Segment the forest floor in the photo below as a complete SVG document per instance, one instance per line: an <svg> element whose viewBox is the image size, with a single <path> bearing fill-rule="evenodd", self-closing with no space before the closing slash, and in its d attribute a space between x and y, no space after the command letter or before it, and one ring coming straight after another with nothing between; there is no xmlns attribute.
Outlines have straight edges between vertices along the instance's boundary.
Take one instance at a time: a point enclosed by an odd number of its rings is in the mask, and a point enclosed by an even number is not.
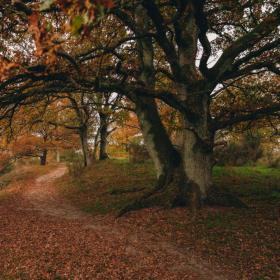
<svg viewBox="0 0 280 280"><path fill-rule="evenodd" d="M129 201L154 185L154 175L150 164L133 165L119 161L109 161L102 163L97 163L91 168L69 174L65 165L51 165L43 168L33 165L18 167L1 178L2 185L7 185L0 193L0 279L103 279L194 279L201 280L222 279L239 279L258 280L279 279L280 223L279 215L280 189L279 183L280 175L279 170L258 168L226 169L218 167L215 171L215 183L225 189L229 186L249 204L249 210L209 207L202 209L194 221L187 209L163 209L156 207L130 213L120 218L116 218L116 213Z"/></svg>

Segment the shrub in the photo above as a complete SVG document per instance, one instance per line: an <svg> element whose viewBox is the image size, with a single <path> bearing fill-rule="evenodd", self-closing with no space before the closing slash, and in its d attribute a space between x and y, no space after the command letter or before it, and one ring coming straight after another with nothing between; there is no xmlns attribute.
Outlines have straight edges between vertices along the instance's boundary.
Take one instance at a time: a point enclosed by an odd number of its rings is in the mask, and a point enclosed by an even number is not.
<svg viewBox="0 0 280 280"><path fill-rule="evenodd" d="M129 161L133 163L138 163L143 162L149 159L150 158L147 150L145 146L141 144L139 144L131 143L128 148L129 157Z"/></svg>
<svg viewBox="0 0 280 280"><path fill-rule="evenodd" d="M82 155L77 152L73 150L69 150L63 154L61 158L62 160L67 162L68 169L70 174L76 177L77 176L79 176L84 167L83 159Z"/></svg>
<svg viewBox="0 0 280 280"><path fill-rule="evenodd" d="M248 165L252 165L263 155L263 151L261 147L261 138L259 134L246 133L243 138L243 140L239 143L233 142L229 143L226 147L220 148L215 149L214 156L215 154L216 162L219 165L228 165L237 166Z"/></svg>
<svg viewBox="0 0 280 280"><path fill-rule="evenodd" d="M268 163L268 167L273 168L280 168L280 157L277 158L275 159L276 158L272 159L274 158L269 159Z"/></svg>

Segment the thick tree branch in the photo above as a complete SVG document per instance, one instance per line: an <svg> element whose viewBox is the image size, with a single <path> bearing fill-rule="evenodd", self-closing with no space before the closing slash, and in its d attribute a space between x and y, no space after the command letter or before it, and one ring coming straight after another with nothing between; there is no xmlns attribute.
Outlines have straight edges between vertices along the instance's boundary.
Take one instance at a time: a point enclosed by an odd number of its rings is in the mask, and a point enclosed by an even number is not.
<svg viewBox="0 0 280 280"><path fill-rule="evenodd" d="M176 51L173 45L167 37L167 30L165 26L164 21L160 12L157 5L155 4L154 0L143 0L143 6L147 11L148 16L150 17L154 25L157 32L156 33L155 37L158 43L162 49L163 49L171 68L173 73L175 77L180 77L181 75L181 69L178 64L178 57L176 53Z"/></svg>
<svg viewBox="0 0 280 280"><path fill-rule="evenodd" d="M232 69L232 65L237 56L248 49L249 49L268 35L280 24L280 6L273 13L268 16L258 25L250 32L246 34L232 43L232 45L225 49L219 60L216 63L210 70L211 77L217 81L221 79L224 73L229 71Z"/></svg>
<svg viewBox="0 0 280 280"><path fill-rule="evenodd" d="M273 41L265 45L257 50L251 52L245 56L237 60L233 65L233 69L237 69L240 65L249 61L254 58L256 58L261 55L265 52L271 50L280 46L280 38L278 39Z"/></svg>
<svg viewBox="0 0 280 280"><path fill-rule="evenodd" d="M250 111L239 114L234 114L230 119L224 120L216 120L214 126L213 125L213 130L217 130L226 128L239 123L249 121L262 119L263 118L270 115L274 115L280 113L280 104L275 104L275 105L268 107L264 108L260 108L254 111Z"/></svg>

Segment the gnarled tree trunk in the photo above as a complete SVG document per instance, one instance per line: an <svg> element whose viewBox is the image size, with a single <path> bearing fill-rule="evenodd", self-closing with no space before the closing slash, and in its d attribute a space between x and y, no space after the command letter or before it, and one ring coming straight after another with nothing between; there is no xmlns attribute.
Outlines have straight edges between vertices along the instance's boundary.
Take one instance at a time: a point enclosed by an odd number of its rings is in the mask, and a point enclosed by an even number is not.
<svg viewBox="0 0 280 280"><path fill-rule="evenodd" d="M197 188L198 199L202 201L206 199L209 191L212 186L213 149L214 143L214 132L212 132L210 126L209 103L209 95L206 94L194 97L192 108L192 111L198 116L191 121L185 117L184 126L183 148L182 155L185 171L189 179L194 182ZM187 100L188 103L193 101Z"/></svg>
<svg viewBox="0 0 280 280"><path fill-rule="evenodd" d="M136 112L141 128L145 144L150 156L154 163L157 176L157 183L155 187L152 191L146 193L141 197L124 208L120 211L120 215L122 215L129 211L131 211L145 207L150 205L151 201L156 200L158 204L170 207L176 205L185 205L186 203L188 189L189 187L187 178L186 178L180 154L174 147L161 121L155 101L149 98L143 98L134 100L136 107Z"/></svg>
<svg viewBox="0 0 280 280"><path fill-rule="evenodd" d="M145 97L144 93L140 96L134 95L130 97L136 106L136 113L140 123L145 143L148 151L155 165L158 179L158 183L155 191L144 195L143 199L149 198L159 191L166 193L169 201L172 205L184 205L188 204L195 208L200 204L201 200L207 196L207 192L211 184L211 171L212 167L211 160L211 149L203 142L208 141L208 120L209 100L203 96L199 96L200 100L196 100L199 104L197 109L199 118L190 124L186 122L186 128L184 128L184 143L182 151L177 151L173 145L160 118L154 99ZM142 38L136 41L139 53L139 60L141 67L139 79L148 88L155 89L155 74L153 62L154 57L153 46L151 38ZM188 64L188 55L195 57L197 49L195 44L194 48L190 49L190 53L185 53L182 49L185 44L181 44L179 54L179 60L188 75L192 77L196 75L196 70L183 66ZM146 12L139 5L136 10L136 22L140 25L143 30L149 29L149 21ZM186 87L180 83L177 86L179 95L183 102L188 106L186 98ZM190 18L184 28L184 32L188 33L193 26L194 18ZM128 208L129 210L134 209L143 205L142 201L138 199L137 203ZM183 77L186 73L177 73ZM197 125L192 133L193 125ZM194 38L190 35L189 40Z"/></svg>

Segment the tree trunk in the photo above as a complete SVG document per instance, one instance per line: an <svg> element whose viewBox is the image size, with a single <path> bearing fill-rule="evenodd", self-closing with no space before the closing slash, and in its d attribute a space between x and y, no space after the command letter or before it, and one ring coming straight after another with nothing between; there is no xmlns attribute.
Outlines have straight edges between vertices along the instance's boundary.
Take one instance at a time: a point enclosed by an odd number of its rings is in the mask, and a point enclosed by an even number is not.
<svg viewBox="0 0 280 280"><path fill-rule="evenodd" d="M93 159L96 160L97 160L98 156L98 147L99 143L97 142L94 143L93 155Z"/></svg>
<svg viewBox="0 0 280 280"><path fill-rule="evenodd" d="M99 112L100 120L100 144L99 142L100 147L99 160L105 160L109 158L108 154L107 153L107 146L108 128L108 117L106 114L100 113Z"/></svg>
<svg viewBox="0 0 280 280"><path fill-rule="evenodd" d="M171 142L165 128L162 123L159 115L155 101L152 99L142 97L135 100L136 109L136 113L140 124L146 147L155 165L157 176L159 181L168 179L167 178L174 168L178 167L180 163L180 158L179 154Z"/></svg>
<svg viewBox="0 0 280 280"><path fill-rule="evenodd" d="M56 152L56 160L58 164L60 161L60 152L58 149Z"/></svg>
<svg viewBox="0 0 280 280"><path fill-rule="evenodd" d="M40 157L40 165L44 166L45 164L46 166L47 160L47 151L48 153L47 149L45 149L42 151L42 155Z"/></svg>
<svg viewBox="0 0 280 280"><path fill-rule="evenodd" d="M154 162L157 178L157 183L155 187L152 191L146 193L141 197L123 208L119 213L120 216L130 211L133 211L144 207L148 207L154 205L153 200L158 205L170 207L177 203L179 197L183 197L182 192L186 190L186 183L184 171L180 155L173 145L161 121L155 101L149 98L138 98L134 95L133 101L135 104L136 112L141 128L145 144L150 156Z"/></svg>
<svg viewBox="0 0 280 280"><path fill-rule="evenodd" d="M154 191L146 194L134 203L129 205L119 213L121 215L132 210L147 206L146 202L155 196L161 199L169 205L185 205L188 203L194 206L200 199L200 195L199 191L200 187L197 187L198 180L195 173L201 175L203 172L195 172L196 168L192 168L191 160L198 160L199 157L186 158L191 154L187 152L189 147L185 147L184 157L182 162L182 157L179 152L174 147L163 125L158 112L155 100L151 98L144 97L144 95L138 96L136 94L130 96L131 100L135 103L137 117L141 126L142 132L147 149L155 165L158 179L158 183ZM141 73L138 79L149 88L155 89L155 74L153 62L154 57L153 48L153 44L151 38L144 38L136 41L139 53L139 59L141 67ZM149 28L148 21L145 11L140 4L136 10L136 18L137 22L145 30ZM191 180L187 172L191 173ZM181 90L186 90L183 86ZM188 142L187 137L184 142Z"/></svg>
<svg viewBox="0 0 280 280"><path fill-rule="evenodd" d="M83 154L84 164L85 167L90 165L92 163L90 155L90 152L88 144L88 131L87 126L82 126L79 131L80 138L81 142L82 150Z"/></svg>
<svg viewBox="0 0 280 280"><path fill-rule="evenodd" d="M209 143L206 139L202 140L195 132L185 129L184 134L184 142L182 154L184 165L185 172L189 180L193 181L197 187L198 195L200 200L205 200L210 189L212 185L212 178L213 156L212 158L213 150L213 140L212 136Z"/></svg>
<svg viewBox="0 0 280 280"><path fill-rule="evenodd" d="M98 156L98 151L99 141L100 127L99 127L95 135L94 140L93 156L93 159L96 160L97 160Z"/></svg>
<svg viewBox="0 0 280 280"><path fill-rule="evenodd" d="M147 150L155 165L158 181L157 189L159 189L167 185L172 179L173 170L179 166L181 161L179 154L174 147L163 125L158 112L156 103L154 99L149 98L135 94L130 97L135 104L136 112L141 128ZM145 37L137 40L137 46L139 54L140 70L139 80L146 85L147 88L155 89L155 80L154 57L153 42L151 37ZM142 5L138 5L136 11L136 21L142 28L144 30L148 32L149 28L149 17Z"/></svg>

